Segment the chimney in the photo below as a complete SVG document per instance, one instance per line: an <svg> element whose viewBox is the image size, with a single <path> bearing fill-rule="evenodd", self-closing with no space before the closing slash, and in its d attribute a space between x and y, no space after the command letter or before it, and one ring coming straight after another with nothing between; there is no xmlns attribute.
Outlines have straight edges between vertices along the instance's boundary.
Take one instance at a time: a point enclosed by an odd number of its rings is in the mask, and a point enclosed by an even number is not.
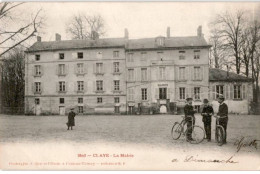
<svg viewBox="0 0 260 174"><path fill-rule="evenodd" d="M197 30L197 36L199 37L203 37L202 30L202 26L200 25Z"/></svg>
<svg viewBox="0 0 260 174"><path fill-rule="evenodd" d="M170 38L170 27L167 27L167 38Z"/></svg>
<svg viewBox="0 0 260 174"><path fill-rule="evenodd" d="M61 35L57 33L56 32L55 39L56 37L56 41L61 41Z"/></svg>
<svg viewBox="0 0 260 174"><path fill-rule="evenodd" d="M41 42L41 37L39 36L37 36L37 42Z"/></svg>
<svg viewBox="0 0 260 174"><path fill-rule="evenodd" d="M126 39L130 38L129 37L128 29L126 27L125 30L125 37L124 35L125 39Z"/></svg>
<svg viewBox="0 0 260 174"><path fill-rule="evenodd" d="M94 40L99 39L99 35L98 32L94 31L91 31L91 39Z"/></svg>

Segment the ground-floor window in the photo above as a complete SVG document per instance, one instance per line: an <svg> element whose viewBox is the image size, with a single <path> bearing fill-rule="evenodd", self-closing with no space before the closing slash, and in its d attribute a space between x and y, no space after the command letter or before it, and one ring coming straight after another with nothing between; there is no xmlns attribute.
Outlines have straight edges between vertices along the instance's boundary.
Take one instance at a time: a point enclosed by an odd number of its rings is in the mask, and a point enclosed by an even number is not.
<svg viewBox="0 0 260 174"><path fill-rule="evenodd" d="M200 87L194 87L194 96L195 100L199 100L200 98Z"/></svg>
<svg viewBox="0 0 260 174"><path fill-rule="evenodd" d="M40 99L39 98L35 98L35 104L38 105L40 104Z"/></svg>
<svg viewBox="0 0 260 174"><path fill-rule="evenodd" d="M218 96L223 96L224 92L224 86L222 85L217 85L216 88L216 98L220 97Z"/></svg>
<svg viewBox="0 0 260 174"><path fill-rule="evenodd" d="M147 88L142 88L141 90L142 96L142 100L147 100Z"/></svg>
<svg viewBox="0 0 260 174"><path fill-rule="evenodd" d="M102 97L98 97L97 99L97 103L102 103Z"/></svg>
<svg viewBox="0 0 260 174"><path fill-rule="evenodd" d="M78 103L82 104L83 102L83 98L78 98Z"/></svg>
<svg viewBox="0 0 260 174"><path fill-rule="evenodd" d="M180 98L181 99L185 99L185 89L186 88L183 87L179 88L180 92L179 90L180 94L179 92L180 96L179 95Z"/></svg>
<svg viewBox="0 0 260 174"><path fill-rule="evenodd" d="M65 103L65 99L64 98L60 98L60 104L64 104Z"/></svg>
<svg viewBox="0 0 260 174"><path fill-rule="evenodd" d="M78 113L83 113L83 106L78 106Z"/></svg>
<svg viewBox="0 0 260 174"><path fill-rule="evenodd" d="M114 99L114 103L119 103L120 101L119 97L115 97Z"/></svg>
<svg viewBox="0 0 260 174"><path fill-rule="evenodd" d="M115 113L120 113L120 106L115 106Z"/></svg>
<svg viewBox="0 0 260 174"><path fill-rule="evenodd" d="M234 85L234 99L241 99L241 85Z"/></svg>

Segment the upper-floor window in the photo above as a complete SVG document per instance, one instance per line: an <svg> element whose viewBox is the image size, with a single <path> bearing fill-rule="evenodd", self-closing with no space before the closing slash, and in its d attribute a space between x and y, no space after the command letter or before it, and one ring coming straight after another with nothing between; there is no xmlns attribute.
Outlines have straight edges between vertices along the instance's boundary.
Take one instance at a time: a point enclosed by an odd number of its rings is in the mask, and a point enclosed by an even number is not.
<svg viewBox="0 0 260 174"><path fill-rule="evenodd" d="M114 67L114 73L118 73L119 71L119 62L115 62L113 63Z"/></svg>
<svg viewBox="0 0 260 174"><path fill-rule="evenodd" d="M60 104L64 104L65 103L65 99L63 98L59 98L59 100Z"/></svg>
<svg viewBox="0 0 260 174"><path fill-rule="evenodd" d="M179 60L184 60L185 58L185 51L179 51Z"/></svg>
<svg viewBox="0 0 260 174"><path fill-rule="evenodd" d="M141 81L147 81L147 68L141 68Z"/></svg>
<svg viewBox="0 0 260 174"><path fill-rule="evenodd" d="M185 88L183 87L181 87L180 86L179 91L180 96L179 96L181 100L184 100L185 98Z"/></svg>
<svg viewBox="0 0 260 174"><path fill-rule="evenodd" d="M119 51L113 51L113 57L119 57Z"/></svg>
<svg viewBox="0 0 260 174"><path fill-rule="evenodd" d="M99 52L98 51L96 55L97 57L98 58L102 58L102 52L100 51Z"/></svg>
<svg viewBox="0 0 260 174"><path fill-rule="evenodd" d="M115 97L114 99L114 103L120 103L120 98L119 97Z"/></svg>
<svg viewBox="0 0 260 174"><path fill-rule="evenodd" d="M194 67L194 80L201 80L201 75L202 77L201 72L201 68L199 67Z"/></svg>
<svg viewBox="0 0 260 174"><path fill-rule="evenodd" d="M120 81L118 80L114 80L114 90L116 91L120 90Z"/></svg>
<svg viewBox="0 0 260 174"><path fill-rule="evenodd" d="M195 98L194 96L195 100L199 100L200 98L200 87L194 87L194 94Z"/></svg>
<svg viewBox="0 0 260 174"><path fill-rule="evenodd" d="M128 53L127 56L127 61L130 62L134 62L133 55L133 53Z"/></svg>
<svg viewBox="0 0 260 174"><path fill-rule="evenodd" d="M61 75L65 75L65 64L59 64L58 67L58 74Z"/></svg>
<svg viewBox="0 0 260 174"><path fill-rule="evenodd" d="M128 79L129 81L133 81L134 79L134 69L128 69Z"/></svg>
<svg viewBox="0 0 260 174"><path fill-rule="evenodd" d="M200 59L200 50L194 50L194 59Z"/></svg>
<svg viewBox="0 0 260 174"><path fill-rule="evenodd" d="M241 85L234 85L234 99L241 99L242 98L241 95Z"/></svg>
<svg viewBox="0 0 260 174"><path fill-rule="evenodd" d="M142 96L142 100L147 100L147 88L142 88L141 90Z"/></svg>
<svg viewBox="0 0 260 174"><path fill-rule="evenodd" d="M77 66L77 74L83 74L84 72L84 64L82 63L78 63Z"/></svg>
<svg viewBox="0 0 260 174"><path fill-rule="evenodd" d="M179 80L185 80L185 67L179 67Z"/></svg>
<svg viewBox="0 0 260 174"><path fill-rule="evenodd" d="M35 98L35 104L38 105L40 104L40 99L39 98Z"/></svg>
<svg viewBox="0 0 260 174"><path fill-rule="evenodd" d="M36 55L35 56L35 60L38 61L40 60L40 55L38 54Z"/></svg>
<svg viewBox="0 0 260 174"><path fill-rule="evenodd" d="M96 63L96 73L98 74L103 73L103 63Z"/></svg>
<svg viewBox="0 0 260 174"><path fill-rule="evenodd" d="M141 52L141 61L146 61L146 57L147 53L145 52Z"/></svg>
<svg viewBox="0 0 260 174"><path fill-rule="evenodd" d="M35 82L35 91L33 91L37 93L41 92L41 82Z"/></svg>
<svg viewBox="0 0 260 174"><path fill-rule="evenodd" d="M222 85L216 85L216 98L220 97L218 96L223 96L224 92L224 86Z"/></svg>
<svg viewBox="0 0 260 174"><path fill-rule="evenodd" d="M79 59L83 59L83 52L78 52L77 55L78 60Z"/></svg>
<svg viewBox="0 0 260 174"><path fill-rule="evenodd" d="M78 98L78 103L81 104L83 103L83 98Z"/></svg>
<svg viewBox="0 0 260 174"><path fill-rule="evenodd" d="M97 99L97 103L102 103L103 101L102 102L102 97L98 97Z"/></svg>
<svg viewBox="0 0 260 174"><path fill-rule="evenodd" d="M83 91L84 89L84 81L77 81L77 91Z"/></svg>
<svg viewBox="0 0 260 174"><path fill-rule="evenodd" d="M64 53L59 53L59 59L64 59L65 57Z"/></svg>
<svg viewBox="0 0 260 174"><path fill-rule="evenodd" d="M35 74L36 76L40 76L42 74L41 71L41 65L35 65Z"/></svg>
<svg viewBox="0 0 260 174"><path fill-rule="evenodd" d="M65 85L65 81L60 81L59 84L59 92L65 92L66 90Z"/></svg>
<svg viewBox="0 0 260 174"><path fill-rule="evenodd" d="M166 75L165 72L166 74L165 69L167 68L163 67L160 67L159 70L159 76L160 80L165 80L166 79Z"/></svg>
<svg viewBox="0 0 260 174"><path fill-rule="evenodd" d="M102 80L98 80L97 82L96 80L96 87L97 91L103 91L103 81Z"/></svg>

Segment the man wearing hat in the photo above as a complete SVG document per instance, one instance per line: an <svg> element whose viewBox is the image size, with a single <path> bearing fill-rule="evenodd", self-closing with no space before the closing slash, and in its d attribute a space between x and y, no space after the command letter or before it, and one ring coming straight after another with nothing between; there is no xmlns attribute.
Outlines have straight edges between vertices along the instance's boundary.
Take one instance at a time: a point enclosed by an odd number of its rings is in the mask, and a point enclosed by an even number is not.
<svg viewBox="0 0 260 174"><path fill-rule="evenodd" d="M75 119L74 119L76 115L74 111L74 108L71 108L68 116L68 120L67 124L68 128L67 130L69 130L70 127L72 131L73 128L71 127L75 126Z"/></svg>
<svg viewBox="0 0 260 174"><path fill-rule="evenodd" d="M224 143L225 145L226 143L227 133L226 129L227 131L228 115L228 107L226 103L224 103L225 98L221 95L218 97L219 107L217 115L219 116L219 123L222 127L223 126L225 132Z"/></svg>
<svg viewBox="0 0 260 174"><path fill-rule="evenodd" d="M190 98L188 98L186 99L187 103L184 108L185 118L185 119L187 123L187 127L188 131L186 135L187 140L193 140L192 137L192 130L193 132L192 126L194 126L195 122L195 117L194 115L195 111L192 105L192 100L194 99Z"/></svg>
<svg viewBox="0 0 260 174"><path fill-rule="evenodd" d="M202 111L201 116L202 114L203 118L202 120L204 124L204 128L206 133L206 139L209 141L211 141L211 124L212 118L211 120L213 113L214 115L214 111L211 105L209 105L209 103L208 99L204 99L203 102L204 105Z"/></svg>

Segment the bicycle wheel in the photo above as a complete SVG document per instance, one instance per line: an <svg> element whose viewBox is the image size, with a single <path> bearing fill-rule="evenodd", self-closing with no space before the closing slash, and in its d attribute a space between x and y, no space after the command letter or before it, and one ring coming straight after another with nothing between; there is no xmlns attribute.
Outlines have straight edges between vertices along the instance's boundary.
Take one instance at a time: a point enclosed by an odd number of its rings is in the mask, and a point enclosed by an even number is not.
<svg viewBox="0 0 260 174"><path fill-rule="evenodd" d="M181 124L176 122L173 126L171 130L171 135L174 141L175 140L176 140L180 138L182 130L182 128Z"/></svg>
<svg viewBox="0 0 260 174"><path fill-rule="evenodd" d="M205 132L203 128L199 126L195 125L195 126L190 127L192 128L187 128L185 135L186 134L188 133L188 130L192 129L191 140L189 139L186 140L188 141L192 144L196 144L200 143L204 140Z"/></svg>
<svg viewBox="0 0 260 174"><path fill-rule="evenodd" d="M225 131L224 133L224 128L221 126L217 126L216 129L216 133L215 137L216 141L219 146L223 145L224 141Z"/></svg>

